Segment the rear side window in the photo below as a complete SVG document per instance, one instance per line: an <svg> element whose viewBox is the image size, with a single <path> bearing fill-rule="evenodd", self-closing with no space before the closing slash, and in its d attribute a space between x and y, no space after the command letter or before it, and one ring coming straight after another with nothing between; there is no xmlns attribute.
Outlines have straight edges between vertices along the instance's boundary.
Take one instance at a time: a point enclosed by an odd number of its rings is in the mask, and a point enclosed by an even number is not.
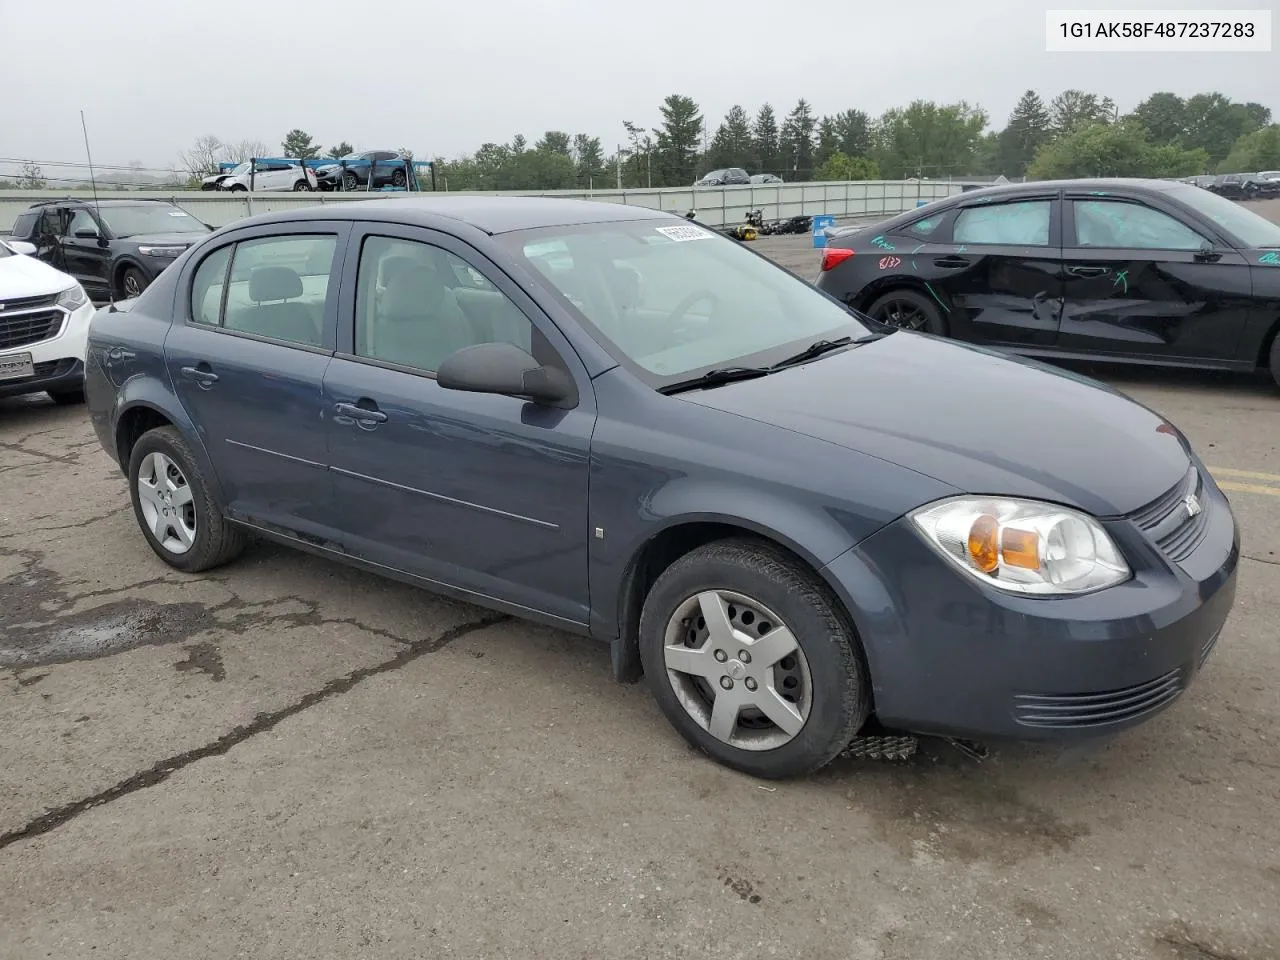
<svg viewBox="0 0 1280 960"><path fill-rule="evenodd" d="M1036 200L976 206L961 210L957 217L953 233L953 242L961 244L992 244L1026 246L1047 246L1049 242L1049 231L1051 200Z"/></svg>
<svg viewBox="0 0 1280 960"><path fill-rule="evenodd" d="M326 302L329 295L336 238L332 235L286 235L249 240L225 247L209 255L197 268L191 291L191 314L193 321L230 330L303 345L318 346L322 345Z"/></svg>

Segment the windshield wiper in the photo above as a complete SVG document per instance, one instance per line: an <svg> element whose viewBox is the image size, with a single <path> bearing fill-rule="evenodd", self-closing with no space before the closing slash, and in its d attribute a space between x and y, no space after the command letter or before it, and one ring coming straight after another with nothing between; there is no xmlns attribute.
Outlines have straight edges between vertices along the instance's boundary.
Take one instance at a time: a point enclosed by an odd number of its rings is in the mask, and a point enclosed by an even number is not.
<svg viewBox="0 0 1280 960"><path fill-rule="evenodd" d="M731 366L711 369L700 376L666 385L658 389L659 393L669 395L695 389L709 388L733 382L765 376L772 372L772 367Z"/></svg>
<svg viewBox="0 0 1280 960"><path fill-rule="evenodd" d="M778 369L804 362L830 352L852 344L866 342L866 340L855 340L851 335L831 340L819 340L812 343L801 351L774 364L771 369Z"/></svg>

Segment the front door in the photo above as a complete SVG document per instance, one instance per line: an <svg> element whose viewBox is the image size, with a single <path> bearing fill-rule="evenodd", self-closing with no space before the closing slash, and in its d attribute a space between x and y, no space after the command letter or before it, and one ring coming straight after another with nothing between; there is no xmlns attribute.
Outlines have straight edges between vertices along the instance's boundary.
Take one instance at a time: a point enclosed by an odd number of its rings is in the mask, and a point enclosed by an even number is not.
<svg viewBox="0 0 1280 960"><path fill-rule="evenodd" d="M66 228L66 234L61 240L63 264L62 269L79 281L93 301L105 301L111 296L109 271L111 252L102 237L101 226L88 208L76 208Z"/></svg>
<svg viewBox="0 0 1280 960"><path fill-rule="evenodd" d="M42 212L37 222L32 240L37 249L36 258L60 270L66 271L64 259L62 241L69 216L67 209L57 207L47 207Z"/></svg>
<svg viewBox="0 0 1280 960"><path fill-rule="evenodd" d="M906 249L900 256L928 272L945 296L933 298L943 304L944 318L953 333L980 343L1049 348L1057 337L1061 299L1059 202L1051 195L997 203L977 201L958 210L953 222L949 244L930 238L916 250Z"/></svg>
<svg viewBox="0 0 1280 960"><path fill-rule="evenodd" d="M353 233L344 275L339 352L324 375L324 398L336 522L346 549L368 560L578 625L588 621L588 457L596 410L590 382L564 337L509 278L470 247L447 235L415 228L367 225ZM444 390L433 375L443 358L468 345L493 341L514 342L543 362L562 365L580 386L577 407L557 409L506 396Z"/></svg>
<svg viewBox="0 0 1280 960"><path fill-rule="evenodd" d="M278 234L279 227L244 231L186 267L180 288L187 299L185 322L174 322L165 343L166 361L178 395L206 445L232 516L311 537L328 535L331 497L321 405L322 378L332 356L336 324L337 280L332 278L349 225L312 220L293 234Z"/></svg>
<svg viewBox="0 0 1280 960"><path fill-rule="evenodd" d="M1068 196L1064 251L1064 306L1058 346L1064 350L1160 360L1202 359L1230 361L1236 357L1236 348L1253 307L1249 265L1239 251L1212 239L1174 214L1144 202L1116 197Z"/></svg>

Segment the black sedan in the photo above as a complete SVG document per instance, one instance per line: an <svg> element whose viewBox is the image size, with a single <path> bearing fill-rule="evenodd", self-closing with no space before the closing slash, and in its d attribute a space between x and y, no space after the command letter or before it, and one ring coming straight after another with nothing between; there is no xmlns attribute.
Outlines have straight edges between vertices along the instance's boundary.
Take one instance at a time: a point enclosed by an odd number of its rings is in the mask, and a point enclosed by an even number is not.
<svg viewBox="0 0 1280 960"><path fill-rule="evenodd" d="M818 287L882 323L1043 357L1080 358L1247 371L1269 369L1280 385L1280 226L1221 196L1184 183L1140 180L1083 180L1006 185L953 196L872 226L834 231L824 252Z"/></svg>
<svg viewBox="0 0 1280 960"><path fill-rule="evenodd" d="M670 213L565 199L454 196L327 205L248 218L201 240L127 309L97 311L90 328L86 383L90 415L104 449L125 474L140 534L164 563L191 574L232 560L250 533L608 643L618 679L646 678L662 710L686 739L723 763L768 778L813 771L841 753L873 713L884 727L968 737L1070 740L1120 731L1169 706L1198 674L1233 606L1240 536L1230 505L1179 430L1143 406L1086 379L906 331L875 334L853 313L745 246Z"/></svg>

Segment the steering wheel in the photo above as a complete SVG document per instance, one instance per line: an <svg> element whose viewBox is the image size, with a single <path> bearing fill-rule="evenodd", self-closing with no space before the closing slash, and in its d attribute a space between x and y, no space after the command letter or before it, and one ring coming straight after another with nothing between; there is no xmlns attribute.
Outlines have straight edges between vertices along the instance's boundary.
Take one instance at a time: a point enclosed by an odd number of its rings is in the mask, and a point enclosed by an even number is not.
<svg viewBox="0 0 1280 960"><path fill-rule="evenodd" d="M683 320L685 315L695 304L705 300L710 306L713 311L720 305L720 298L712 291L705 289L693 291L680 301L673 310L669 318L672 327L678 326L679 321Z"/></svg>

